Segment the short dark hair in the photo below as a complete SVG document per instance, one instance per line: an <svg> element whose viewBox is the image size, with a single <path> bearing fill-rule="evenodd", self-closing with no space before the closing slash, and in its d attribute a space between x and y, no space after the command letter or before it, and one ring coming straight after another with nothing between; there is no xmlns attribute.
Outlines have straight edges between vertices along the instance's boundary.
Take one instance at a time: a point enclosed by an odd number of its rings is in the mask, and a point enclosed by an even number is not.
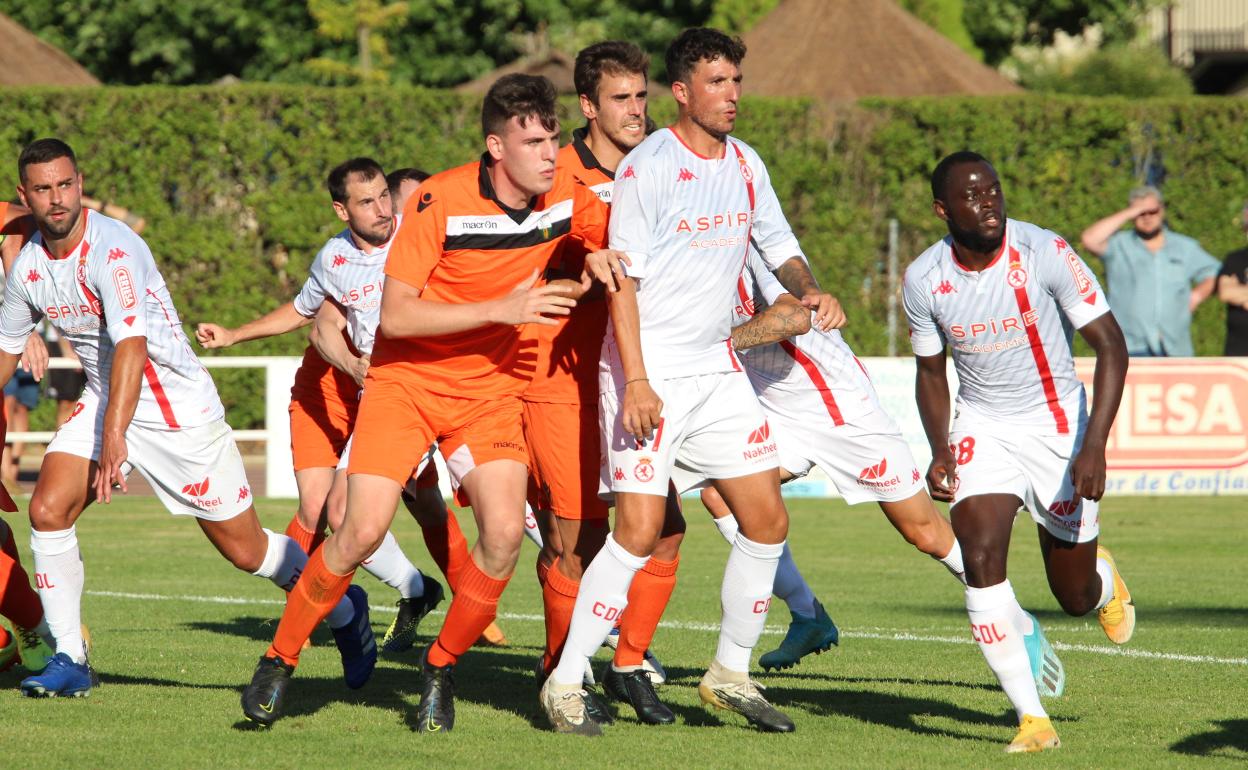
<svg viewBox="0 0 1248 770"><path fill-rule="evenodd" d="M349 200L346 188L351 174L358 174L365 181L370 181L379 176L384 176L384 172L379 163L369 157L355 157L344 162L333 168L330 172L327 179L327 187L334 202L345 204Z"/></svg>
<svg viewBox="0 0 1248 770"><path fill-rule="evenodd" d="M75 154L71 147L62 140L54 138L42 138L34 141L27 145L19 155L18 164L19 179L24 181L26 177L25 171L31 164L41 164L68 157L76 172L78 168Z"/></svg>
<svg viewBox="0 0 1248 770"><path fill-rule="evenodd" d="M386 175L386 182L392 198L398 195L399 190L403 181L413 181L418 183L422 183L432 175L420 169L412 167L407 167L395 170Z"/></svg>
<svg viewBox="0 0 1248 770"><path fill-rule="evenodd" d="M514 73L502 77L493 84L485 95L482 106L482 124L483 136L500 135L508 121L513 117L518 118L522 127L530 117L536 118L544 129L555 131L559 122L558 115L557 92L553 84L546 77L519 73Z"/></svg>
<svg viewBox="0 0 1248 770"><path fill-rule="evenodd" d="M945 201L944 195L952 169L957 166L968 163L983 163L991 165L985 157L973 151L965 150L952 153L941 160L931 172L930 182L933 199Z"/></svg>
<svg viewBox="0 0 1248 770"><path fill-rule="evenodd" d="M731 37L717 29L701 27L684 29L666 49L665 59L668 81L673 82L687 82L699 62L704 61L713 61L721 58L739 66L746 56L746 46L739 37Z"/></svg>
<svg viewBox="0 0 1248 770"><path fill-rule="evenodd" d="M632 43L624 41L603 41L587 47L578 53L575 62L573 78L577 94L589 98L596 106L602 77L606 75L637 74L647 77L649 68L649 57L641 48Z"/></svg>

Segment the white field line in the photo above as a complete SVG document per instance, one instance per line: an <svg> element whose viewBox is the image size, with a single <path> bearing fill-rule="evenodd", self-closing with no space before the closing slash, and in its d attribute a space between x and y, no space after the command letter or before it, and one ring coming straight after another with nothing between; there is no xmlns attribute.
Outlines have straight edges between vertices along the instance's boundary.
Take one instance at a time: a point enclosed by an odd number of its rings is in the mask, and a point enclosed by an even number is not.
<svg viewBox="0 0 1248 770"><path fill-rule="evenodd" d="M1248 666L1248 658L1232 658L1151 651L1128 648L1065 643L1053 641L1052 646L1058 650L1142 659L1238 666ZM285 604L285 600L219 596L179 595L87 590L86 595L106 598L154 601L178 601L216 604L278 606ZM973 645L973 639L961 636L917 634L903 631L842 631L842 637L876 640ZM678 621L662 621L659 628L687 631L717 633L720 627L715 624ZM529 622L544 622L543 615L515 613L499 613L499 619ZM372 605L369 612L395 613L394 605ZM764 634L784 635L786 628L772 626L765 629ZM443 611L439 610L429 614L442 615Z"/></svg>

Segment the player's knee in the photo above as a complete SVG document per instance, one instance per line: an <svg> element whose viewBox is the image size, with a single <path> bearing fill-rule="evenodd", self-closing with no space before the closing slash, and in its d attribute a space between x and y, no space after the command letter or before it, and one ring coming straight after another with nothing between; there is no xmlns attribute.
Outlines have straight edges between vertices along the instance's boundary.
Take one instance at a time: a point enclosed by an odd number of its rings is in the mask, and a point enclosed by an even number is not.
<svg viewBox="0 0 1248 770"><path fill-rule="evenodd" d="M1002 556L984 549L967 549L963 547L963 560L967 579L969 584L976 587L987 587L1001 583L1006 579L1005 562Z"/></svg>
<svg viewBox="0 0 1248 770"><path fill-rule="evenodd" d="M938 558L946 554L938 553L940 543L939 532L936 526L929 522L921 524L908 526L901 531L904 539L922 553Z"/></svg>
<svg viewBox="0 0 1248 770"><path fill-rule="evenodd" d="M67 529L72 525L73 516L67 501L60 499L57 493L37 489L31 499L28 510L29 520L32 528L41 531L55 531Z"/></svg>

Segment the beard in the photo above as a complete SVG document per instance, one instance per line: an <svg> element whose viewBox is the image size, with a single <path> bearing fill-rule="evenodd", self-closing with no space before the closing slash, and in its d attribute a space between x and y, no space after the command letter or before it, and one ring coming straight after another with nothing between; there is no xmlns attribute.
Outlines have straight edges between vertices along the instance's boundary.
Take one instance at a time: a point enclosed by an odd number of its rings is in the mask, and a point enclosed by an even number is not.
<svg viewBox="0 0 1248 770"><path fill-rule="evenodd" d="M950 219L947 224L950 233L956 243L971 251L979 253L991 253L997 251L1000 247L1006 231L1003 226L1000 233L991 235L985 235L976 230L960 228ZM1001 214L1002 222L1005 214Z"/></svg>
<svg viewBox="0 0 1248 770"><path fill-rule="evenodd" d="M1149 231L1145 231L1138 228L1135 229L1136 234L1143 240L1151 240L1156 237L1161 233L1162 229L1160 226Z"/></svg>
<svg viewBox="0 0 1248 770"><path fill-rule="evenodd" d="M59 239L63 238L71 233L77 224L81 216L81 205L77 207L68 209L64 208L57 209L57 214L61 211L66 211L70 214L64 220L58 223L49 218L39 224L50 235L55 239ZM49 210L49 215L53 212Z"/></svg>

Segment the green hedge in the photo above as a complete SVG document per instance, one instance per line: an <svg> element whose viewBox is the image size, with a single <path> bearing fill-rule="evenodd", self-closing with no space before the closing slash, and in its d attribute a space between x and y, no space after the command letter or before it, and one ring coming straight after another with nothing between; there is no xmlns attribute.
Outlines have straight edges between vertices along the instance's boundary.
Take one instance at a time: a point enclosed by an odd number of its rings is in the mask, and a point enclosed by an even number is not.
<svg viewBox="0 0 1248 770"><path fill-rule="evenodd" d="M414 164L433 171L471 160L480 152L477 98L420 89L329 89L271 86L164 88L37 89L0 91L0 142L14 160L22 144L44 135L61 135L79 152L89 194L123 204L148 219L145 236L157 257L189 331L203 319L235 326L294 296L319 245L341 227L329 208L323 177L331 165L351 155L370 154L388 168ZM1020 97L866 102L834 113L800 100L747 99L738 133L767 159L777 191L822 281L842 298L852 320L845 334L862 356L886 352L884 264L888 217L901 220L903 265L943 232L931 211L926 174L940 156L955 149L974 148L994 160L1004 179L1011 215L1051 227L1074 241L1085 225L1120 206L1135 178L1135 169L1150 147L1164 162L1170 218L1175 229L1197 237L1215 257L1243 243L1233 220L1248 193L1248 173L1243 158L1248 101L1200 99L1142 102L1024 96ZM234 425L253 426L264 420L259 372L221 370L215 373ZM1215 299L1199 310L1193 332L1200 355L1221 352L1224 311ZM301 334L236 347L230 354L297 354L305 341ZM671 99L658 94L653 112L660 125L672 117ZM0 183L15 183L15 163L0 164ZM579 114L569 100L567 128L580 124Z"/></svg>

